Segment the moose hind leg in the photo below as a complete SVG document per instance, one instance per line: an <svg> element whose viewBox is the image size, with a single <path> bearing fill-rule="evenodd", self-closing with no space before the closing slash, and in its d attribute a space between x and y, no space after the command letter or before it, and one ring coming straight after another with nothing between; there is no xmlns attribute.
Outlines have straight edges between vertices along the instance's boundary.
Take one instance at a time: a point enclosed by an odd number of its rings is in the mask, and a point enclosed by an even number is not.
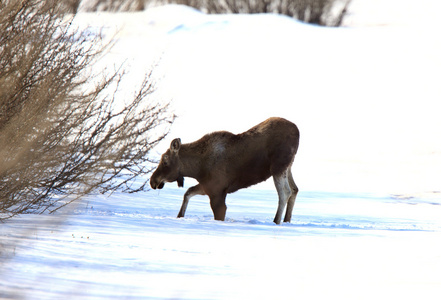
<svg viewBox="0 0 441 300"><path fill-rule="evenodd" d="M205 195L205 193L200 184L197 185L192 187L191 187L187 190L184 196L180 211L177 217L179 218L184 217L190 198L196 195Z"/></svg>
<svg viewBox="0 0 441 300"><path fill-rule="evenodd" d="M291 191L291 196L289 197L286 212L284 222L290 222L291 220L292 212L299 189L298 188L294 181L291 170L289 170L288 175L288 180Z"/></svg>
<svg viewBox="0 0 441 300"><path fill-rule="evenodd" d="M281 173L283 174L278 175L274 175L273 177L275 185L278 195L279 199L278 208L274 219L274 223L279 224L281 223L282 215L285 210L286 205L288 200L291 196L292 193L291 190L288 178L288 170Z"/></svg>

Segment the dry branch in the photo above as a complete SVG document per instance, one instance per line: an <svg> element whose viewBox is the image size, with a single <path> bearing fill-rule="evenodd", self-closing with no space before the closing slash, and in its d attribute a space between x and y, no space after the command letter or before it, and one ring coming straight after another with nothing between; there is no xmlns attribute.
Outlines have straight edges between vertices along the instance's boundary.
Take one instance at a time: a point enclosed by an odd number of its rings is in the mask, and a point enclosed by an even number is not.
<svg viewBox="0 0 441 300"><path fill-rule="evenodd" d="M134 185L137 178L151 171L149 152L166 135L174 117L167 113L167 105L152 101L154 89L151 72L147 74L133 98L124 106L118 105L121 101L118 96L120 84L124 79L124 72L119 69L102 78L90 72L91 67L102 54L103 47L97 47L102 39L99 35L92 37L88 34L73 27L60 13L58 2L33 0L17 1L12 0L0 3L0 220L10 217L18 213L52 211L92 191L108 192L119 190L128 192L142 190L146 184Z"/></svg>

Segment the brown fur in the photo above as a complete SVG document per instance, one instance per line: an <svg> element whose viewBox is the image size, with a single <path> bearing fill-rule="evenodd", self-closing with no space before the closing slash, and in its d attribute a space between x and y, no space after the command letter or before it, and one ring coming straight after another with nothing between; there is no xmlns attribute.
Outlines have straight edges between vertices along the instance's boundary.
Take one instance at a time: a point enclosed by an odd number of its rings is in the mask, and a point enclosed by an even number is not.
<svg viewBox="0 0 441 300"><path fill-rule="evenodd" d="M173 140L168 150L163 154L158 167L150 179L150 184L153 189L162 188L165 182L178 181L178 185L183 186L183 177L193 177L200 183L186 191L178 217L183 217L189 200L193 195L208 195L210 199L210 204L216 220L224 220L226 212L225 198L227 194L264 181L273 176L279 197L279 206L274 221L279 225L286 204L288 204L284 221L289 223L298 189L292 177L291 168L299 143L299 132L296 125L282 118L270 118L247 131L238 135L223 131L211 133L192 143L182 145L180 139Z"/></svg>

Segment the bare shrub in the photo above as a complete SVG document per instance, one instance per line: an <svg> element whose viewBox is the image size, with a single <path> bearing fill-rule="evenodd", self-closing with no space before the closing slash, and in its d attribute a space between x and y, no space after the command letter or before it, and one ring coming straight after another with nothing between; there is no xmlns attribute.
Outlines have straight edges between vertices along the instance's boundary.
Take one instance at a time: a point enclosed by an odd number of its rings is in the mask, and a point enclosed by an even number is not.
<svg viewBox="0 0 441 300"><path fill-rule="evenodd" d="M85 1L84 7L86 11L108 11L112 12L125 11L140 11L145 9L147 4L153 2L150 0L89 0ZM70 1L66 0L64 1ZM156 2L156 0L153 1Z"/></svg>
<svg viewBox="0 0 441 300"><path fill-rule="evenodd" d="M207 13L215 14L228 13L241 13L245 14L266 13L273 13L286 15L308 23L326 26L341 26L343 20L347 12L351 0L82 0L88 3L84 5L86 11L133 11L142 10L150 6L165 4L179 4L192 7ZM81 1L79 0L63 0L66 1Z"/></svg>
<svg viewBox="0 0 441 300"><path fill-rule="evenodd" d="M351 0L223 0L219 1L209 0L165 0L171 3L183 4L194 7L209 13L246 13L250 14L259 13L275 13L290 16L308 23L326 26L340 26L349 6Z"/></svg>
<svg viewBox="0 0 441 300"><path fill-rule="evenodd" d="M124 71L114 71L103 77L93 74L91 67L100 56L104 48L95 46L100 44L100 37L72 27L71 23L60 17L58 1L12 0L0 3L0 220L10 217L18 213L52 211L92 191L108 192L119 190L130 192L144 189L145 184L134 185L139 176L151 172L149 151L164 138L174 118L167 113L167 106L151 100L154 89L151 72L139 83L139 88L133 95L133 99L121 105L119 89L124 77Z"/></svg>

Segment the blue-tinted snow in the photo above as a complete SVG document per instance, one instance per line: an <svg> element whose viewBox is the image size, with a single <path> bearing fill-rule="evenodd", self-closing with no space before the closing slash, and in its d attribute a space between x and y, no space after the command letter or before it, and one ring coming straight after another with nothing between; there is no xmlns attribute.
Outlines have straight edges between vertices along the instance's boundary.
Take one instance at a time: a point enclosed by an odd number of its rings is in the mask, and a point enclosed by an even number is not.
<svg viewBox="0 0 441 300"><path fill-rule="evenodd" d="M168 184L163 190L131 195L115 193L110 198L100 195L92 196L51 216L26 215L2 225L1 230L4 256L0 281L0 295L5 298L50 299L65 297L83 299L242 299L249 296L258 299L266 299L272 295L280 297L287 294L307 299L325 296L330 299L369 298L381 293L412 297L427 289L428 300L439 290L440 258L441 223L438 217L441 213L441 206L427 203L422 199L411 204L388 195L375 195L300 191L295 209L292 223L278 226L272 223L277 203L276 193L272 190L244 190L227 196L228 209L226 222L214 221L207 198L200 196L191 199L185 218L176 219L184 190ZM368 293L360 295L359 289L368 289ZM224 287L220 292L217 287L220 282ZM316 284L324 285L317 291ZM273 291L282 282L284 286Z"/></svg>

